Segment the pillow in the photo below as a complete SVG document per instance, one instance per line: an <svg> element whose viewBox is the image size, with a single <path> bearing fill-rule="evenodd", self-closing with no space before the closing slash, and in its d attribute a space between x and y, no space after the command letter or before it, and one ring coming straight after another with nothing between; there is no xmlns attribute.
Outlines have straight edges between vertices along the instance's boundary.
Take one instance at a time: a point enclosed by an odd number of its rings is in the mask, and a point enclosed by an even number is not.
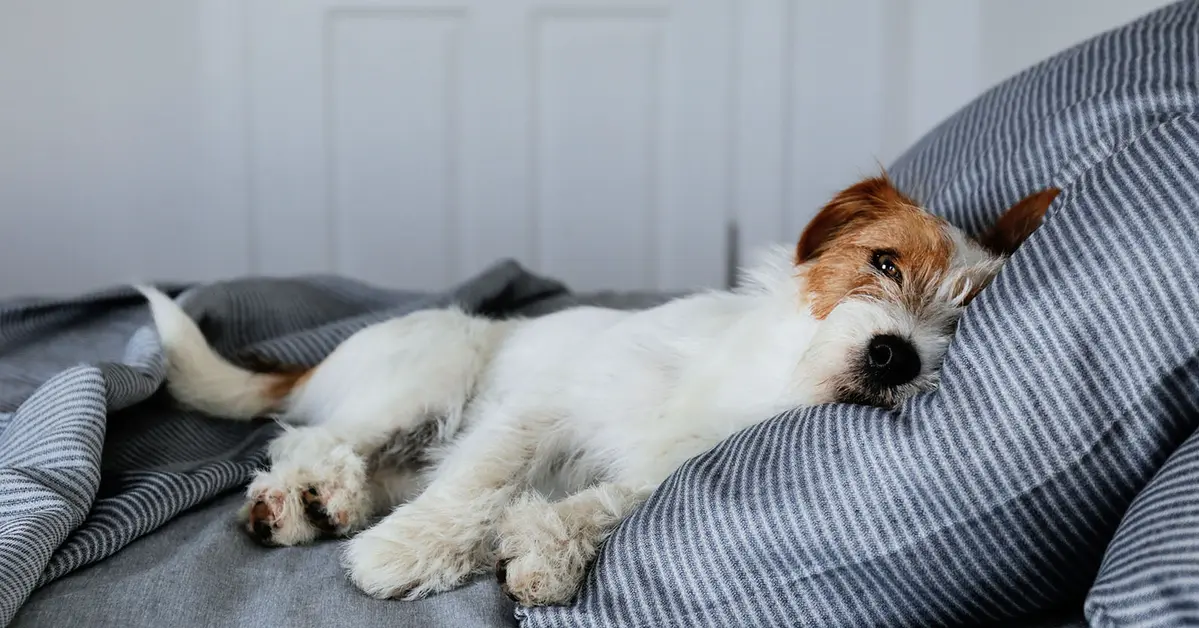
<svg viewBox="0 0 1199 628"><path fill-rule="evenodd" d="M1093 626L1108 628L1142 626L1178 626L1199 624L1199 431L1173 455L1159 473L1137 497L1120 525L1103 561L1099 575L1086 601L1086 616Z"/></svg>
<svg viewBox="0 0 1199 628"><path fill-rule="evenodd" d="M1199 421L1199 219L1199 31L1199 3L1183 1L1071 49L997 86L941 125L888 169L901 189L969 231L978 232L1014 201L1049 184L1062 188L1043 225L967 310L945 362L940 390L916 397L895 412L837 404L796 410L741 432L684 465L609 537L573 606L518 610L523 626L920 626L1005 621L1081 601L1099 568L1102 554L1130 502Z"/></svg>

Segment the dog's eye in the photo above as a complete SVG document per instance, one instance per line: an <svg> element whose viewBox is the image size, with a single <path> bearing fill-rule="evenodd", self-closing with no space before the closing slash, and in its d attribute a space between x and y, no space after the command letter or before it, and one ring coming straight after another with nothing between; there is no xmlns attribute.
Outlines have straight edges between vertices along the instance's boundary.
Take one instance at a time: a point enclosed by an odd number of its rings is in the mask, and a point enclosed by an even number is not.
<svg viewBox="0 0 1199 628"><path fill-rule="evenodd" d="M897 282L901 280L902 276L895 259L896 255L890 251L875 251L872 255L871 263L874 268Z"/></svg>

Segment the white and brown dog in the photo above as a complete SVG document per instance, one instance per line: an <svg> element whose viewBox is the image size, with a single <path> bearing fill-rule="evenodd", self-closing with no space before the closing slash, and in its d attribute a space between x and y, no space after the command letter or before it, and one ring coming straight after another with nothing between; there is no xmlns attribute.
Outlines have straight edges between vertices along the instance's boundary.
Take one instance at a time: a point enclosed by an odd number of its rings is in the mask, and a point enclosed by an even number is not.
<svg viewBox="0 0 1199 628"><path fill-rule="evenodd" d="M809 223L795 250L773 250L736 291L699 293L639 312L580 307L528 320L487 320L454 309L418 312L363 329L346 340L319 365L303 372L254 373L235 366L213 352L192 320L166 295L144 287L167 356L169 388L181 402L215 415L242 420L278 412L288 429L270 444L271 466L252 481L244 514L246 530L267 545L294 545L357 532L377 514L390 514L347 542L343 559L353 583L372 596L412 599L457 587L473 574L494 568L506 594L525 605L567 603L573 598L599 545L621 520L680 464L742 429L794 407L839 401L889 406L935 385L939 364L964 306L994 277L1006 258L1038 225L1057 190L1039 191L1008 210L991 231L977 241L921 208L884 178L871 178L842 191ZM534 489L550 478L569 494L553 501Z"/></svg>

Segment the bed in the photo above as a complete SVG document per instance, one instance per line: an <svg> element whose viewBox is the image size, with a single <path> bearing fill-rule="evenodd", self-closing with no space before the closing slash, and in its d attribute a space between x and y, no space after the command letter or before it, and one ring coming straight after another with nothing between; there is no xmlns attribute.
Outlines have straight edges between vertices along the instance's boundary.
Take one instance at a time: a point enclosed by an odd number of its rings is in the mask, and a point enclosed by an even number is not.
<svg viewBox="0 0 1199 628"><path fill-rule="evenodd" d="M21 487L12 474L42 465L33 460L8 462L5 489L31 505L12 508L0 521L32 538L30 544L59 542L54 558L17 549L17 560L45 560L40 573L29 575L22 587L52 579L21 604L12 626L242 626L253 622L284 626L514 626L513 605L488 578L460 590L412 604L379 604L350 587L338 565L336 542L307 548L274 550L259 547L235 525L242 484L261 460L259 447L275 430L270 423L234 424L185 411L157 392L159 363L147 310L133 290L117 289L65 300L18 300L0 304L0 412L14 412L31 395L78 364L96 364L109 398L96 402L109 410L101 457L94 457L78 431L90 428L88 412L67 406L63 423L35 435L54 452L68 452L48 466L67 471L68 478L37 478L40 488ZM440 296L378 289L336 277L253 280L201 286L192 291L191 310L220 345L248 343L241 360L310 362L339 338L378 318L452 301L490 315L535 315L578 304L623 308L649 307L671 296L612 292L576 296L554 281L533 276L514 262L506 260ZM78 516L91 511L60 543L38 515L50 512ZM59 396L65 406L80 403L92 381L73 381ZM7 415L7 445L17 448L20 416ZM83 502L93 471L100 471L94 502ZM33 412L39 422L56 411L43 406ZM167 285L170 295L188 291L190 286ZM13 605L15 591L9 587L4 602ZM84 488L62 489L62 483L85 484Z"/></svg>
<svg viewBox="0 0 1199 628"><path fill-rule="evenodd" d="M280 625L299 628L347 625L362 627L494 628L519 626L513 604L486 575L458 590L415 602L379 602L360 593L345 580L336 541L298 548L263 548L239 528L235 515L242 502L241 484L263 460L258 448L276 430L267 423L245 426L189 413L157 391L157 377L142 388L146 400L111 412L99 466L99 487L84 523L67 536L38 578L50 580L32 591L12 620L13 627L103 628L107 627ZM530 274L514 262L503 262L442 295L383 290L336 277L236 281L202 286L164 286L172 295L184 294L188 308L217 343L250 342L238 355L250 364L323 354L322 336L339 337L379 317L452 300L496 316L541 314L577 304L632 309L652 306L678 295L616 292L575 295L556 282ZM118 289L61 301L24 300L0 303L0 319L6 322L0 345L9 350L0 365L6 413L73 363L118 365L154 370L160 363L138 359L142 348L156 356L146 308L132 290ZM1044 627L1084 625L1076 612L1041 618ZM295 316L298 305L314 311L290 323L304 332L281 330L274 319ZM317 343L315 350L253 338L258 335ZM109 373L108 385L119 389L122 377Z"/></svg>
<svg viewBox="0 0 1199 628"><path fill-rule="evenodd" d="M233 512L275 426L223 422L180 409L160 390L164 364L140 297L126 287L70 298L0 302L0 622L20 626L485 626L858 626L869 625L1170 626L1199 621L1199 326L1193 305L1199 297L1199 96L1199 1L1185 0L1072 48L997 86L932 132L887 169L900 188L969 231L977 231L1013 201L1050 183L1063 188L1044 225L967 310L946 360L940 391L915 398L894 412L834 404L788 412L742 432L684 465L607 540L574 606L528 610L514 608L487 577L453 592L413 603L374 601L358 593L345 581L333 542L305 548L263 550L236 529ZM312 364L353 331L382 318L454 302L488 316L535 315L581 302L644 308L671 296L648 294L574 295L563 285L506 261L439 295L385 290L337 277L251 278L198 286L170 285L219 351L244 364Z"/></svg>
<svg viewBox="0 0 1199 628"><path fill-rule="evenodd" d="M16 549L8 558L42 566L18 585L26 588L48 580L20 605L13 626L228 626L262 623L291 626L511 626L516 624L513 605L488 578L451 593L410 604L381 604L359 593L344 578L334 541L296 549L266 549L252 542L235 524L243 482L262 461L260 446L276 429L268 423L242 425L200 416L177 407L158 390L161 365L146 308L137 294L124 288L62 300L23 300L0 303L0 412L7 412L5 443L16 449L26 413L42 423L52 414L50 430L34 434L58 460L47 465L36 460L10 461L4 470L7 493L21 496L0 521L37 544L56 544L53 556ZM652 293L572 294L559 283L531 275L514 262L502 262L441 295L384 290L334 277L238 281L197 287L163 286L174 296L188 291L189 308L219 345L246 345L236 354L249 361L310 362L337 339L378 318L453 301L493 316L536 315L579 303L622 308L648 307L671 297ZM93 383L83 374L56 396L64 408L30 407L26 399L77 364L99 365L97 381L109 390L90 410L108 410L105 433L80 435L105 415L80 410ZM42 515L48 513L68 517L89 513L61 541ZM54 466L63 477L26 477L24 488L12 475ZM89 451L88 437L104 442L100 457ZM99 471L94 501L85 501L95 472ZM15 607L16 587L8 587L5 602ZM9 574L20 566L5 565Z"/></svg>

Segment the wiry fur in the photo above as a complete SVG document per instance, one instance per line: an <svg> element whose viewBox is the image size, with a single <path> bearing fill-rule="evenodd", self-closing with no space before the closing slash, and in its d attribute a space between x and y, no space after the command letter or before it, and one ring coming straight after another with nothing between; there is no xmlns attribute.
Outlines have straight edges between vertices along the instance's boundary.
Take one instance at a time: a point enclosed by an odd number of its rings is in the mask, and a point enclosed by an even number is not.
<svg viewBox="0 0 1199 628"><path fill-rule="evenodd" d="M270 446L271 466L251 483L244 515L247 530L267 544L290 545L358 531L377 513L388 515L347 542L343 556L351 581L372 596L411 599L449 589L495 565L505 591L523 604L560 604L572 599L588 565L611 530L680 464L739 430L793 407L846 399L888 405L931 387L960 309L998 270L1003 255L983 250L947 224L907 206L856 208L853 203L893 202L875 186L835 202L835 212L817 218L821 233L805 236L810 252L797 266L786 250L769 251L737 291L698 293L640 313L581 307L530 320L490 321L452 310L419 312L362 330L343 343L320 366L301 376L249 373L217 356L179 306L153 289L145 289L170 363L169 387L181 401L218 415L242 418L277 411L291 427ZM919 372L897 386L883 386L862 380L865 346L881 333L903 337L920 357ZM890 246L914 280L902 284L877 273L858 249ZM893 243L869 227L882 219L928 231L904 234ZM551 480L570 494L555 502L534 490ZM928 244L928 253L904 255L903 238ZM819 287L807 279L821 262L827 262ZM813 313L813 299L836 302L819 316ZM836 224L837 215L852 216L852 224Z"/></svg>

